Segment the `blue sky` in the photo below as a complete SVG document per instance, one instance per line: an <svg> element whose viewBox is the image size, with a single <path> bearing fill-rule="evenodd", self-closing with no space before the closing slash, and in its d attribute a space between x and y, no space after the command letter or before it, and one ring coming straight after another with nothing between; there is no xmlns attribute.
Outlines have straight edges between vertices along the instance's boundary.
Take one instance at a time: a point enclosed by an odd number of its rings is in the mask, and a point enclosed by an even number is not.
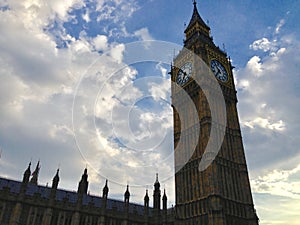
<svg viewBox="0 0 300 225"><path fill-rule="evenodd" d="M184 24L189 22L193 8L192 1L138 0L100 0L96 1L78 0L59 1L27 0L0 0L0 79L0 145L2 152L0 163L0 176L20 180L30 160L35 164L40 158L42 166L38 183L45 185L52 180L58 166L61 170L61 188L75 190L84 168L88 166L91 194L100 195L105 179L109 179L111 197L121 199L127 183L131 185L132 201L141 202L146 188L151 190L155 177L155 173L159 171L162 187L166 188L170 205L175 204L172 171L172 113L169 102L169 78L167 74L174 50L184 42ZM223 44L235 67L234 72L239 101L238 107L255 205L262 225L298 225L300 206L300 137L299 128L300 72L300 0L253 1L210 1L198 0L198 9L204 21L208 20L215 43L223 49ZM137 51L134 56L141 54L141 61L126 65L130 61L126 54L132 41L162 40L175 48L157 48L158 60L145 63L146 56ZM129 112L130 124L131 132L128 132L127 121L124 117L125 112ZM127 107L132 103L135 107Z"/></svg>

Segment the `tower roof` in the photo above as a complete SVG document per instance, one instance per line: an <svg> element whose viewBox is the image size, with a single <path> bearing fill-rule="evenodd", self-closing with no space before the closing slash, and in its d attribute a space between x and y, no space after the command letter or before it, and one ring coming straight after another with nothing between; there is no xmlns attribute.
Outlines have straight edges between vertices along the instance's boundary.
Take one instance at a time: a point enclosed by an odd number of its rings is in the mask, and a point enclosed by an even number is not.
<svg viewBox="0 0 300 225"><path fill-rule="evenodd" d="M164 188L163 200L167 200L166 192Z"/></svg>
<svg viewBox="0 0 300 225"><path fill-rule="evenodd" d="M145 201L149 201L148 190L146 190L146 195L145 193L144 199Z"/></svg>
<svg viewBox="0 0 300 225"><path fill-rule="evenodd" d="M187 31L193 27L196 22L198 22L202 27L203 25L206 29L210 30L210 29L207 25L203 20L200 15L197 8L197 4L195 0L194 1L194 7L193 14L188 26L187 27L185 31L186 34L187 32Z"/></svg>

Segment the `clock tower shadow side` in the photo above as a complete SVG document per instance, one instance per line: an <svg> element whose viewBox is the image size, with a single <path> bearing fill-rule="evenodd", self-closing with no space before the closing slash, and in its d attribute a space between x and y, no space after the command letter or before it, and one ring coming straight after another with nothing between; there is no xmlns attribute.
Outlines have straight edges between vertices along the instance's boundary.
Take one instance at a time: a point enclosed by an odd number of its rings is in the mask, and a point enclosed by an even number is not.
<svg viewBox="0 0 300 225"><path fill-rule="evenodd" d="M178 225L208 224L213 225L258 225L258 219L254 207L248 173L237 110L237 99L232 70L233 68L227 54L214 44L209 27L202 19L194 1L194 9L192 17L185 31L186 37L183 48L175 58L171 69L173 118L174 122L175 185L176 199L176 220ZM216 114L220 117L226 117L226 125L213 122L211 109L219 109L218 101L209 104L207 95L217 95L213 86L213 82L206 81L206 85L201 86L196 82L206 71L213 74L222 93L226 108L223 116L221 108ZM208 155L204 153L211 136L223 139L218 153L210 165L204 171L199 171L199 165L202 159ZM197 112L197 119L193 114L193 107L187 102L192 102ZM205 66L198 64L194 57L200 57ZM221 134L223 129L226 134ZM187 94L190 100L186 99ZM193 143L196 143L195 149Z"/></svg>

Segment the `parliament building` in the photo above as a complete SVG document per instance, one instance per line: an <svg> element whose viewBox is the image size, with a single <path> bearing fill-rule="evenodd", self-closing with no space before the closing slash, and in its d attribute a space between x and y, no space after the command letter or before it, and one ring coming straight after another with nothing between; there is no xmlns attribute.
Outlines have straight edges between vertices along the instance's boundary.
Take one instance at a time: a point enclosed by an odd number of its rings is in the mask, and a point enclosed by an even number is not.
<svg viewBox="0 0 300 225"><path fill-rule="evenodd" d="M31 162L24 173L22 181L17 181L0 178L0 225L258 225L259 221L255 211L251 191L237 110L237 99L231 63L226 53L214 44L210 31L210 27L204 22L198 11L195 0L192 17L185 30L184 48L174 59L171 69L173 118L174 122L174 145L175 167L175 206L167 209L167 198L165 190L161 191L158 174L154 183L152 203L150 208L150 193L146 191L143 205L135 204L130 201L130 186L125 190L123 200L109 199L109 185L107 181L103 189L102 196L93 196L88 193L88 172L86 168L79 183L77 192L63 190L58 188L59 182L59 169L54 176L51 187L38 185L39 162L32 173L31 168ZM200 58L211 71L218 87L208 79L199 84L203 71L189 51ZM218 113L214 115L209 100L210 96L223 99L226 117L222 113L221 107L216 100L213 104ZM224 136L216 154L205 150L207 146L215 144L214 141L224 132ZM184 99L185 94L192 100L198 120L192 119L193 110ZM191 148L196 148L186 161L182 159ZM215 116L225 119L226 124L218 123ZM199 164L210 161L204 168L200 169ZM222 90L219 94L216 89ZM214 132L215 137L211 138Z"/></svg>

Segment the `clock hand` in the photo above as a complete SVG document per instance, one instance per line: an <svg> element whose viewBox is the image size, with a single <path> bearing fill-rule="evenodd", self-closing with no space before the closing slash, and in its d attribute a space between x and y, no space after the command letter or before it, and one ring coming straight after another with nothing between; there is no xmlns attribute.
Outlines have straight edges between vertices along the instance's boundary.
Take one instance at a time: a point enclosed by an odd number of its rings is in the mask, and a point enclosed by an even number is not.
<svg viewBox="0 0 300 225"><path fill-rule="evenodd" d="M220 74L220 71L218 67L217 68L217 73L215 74L216 76Z"/></svg>

